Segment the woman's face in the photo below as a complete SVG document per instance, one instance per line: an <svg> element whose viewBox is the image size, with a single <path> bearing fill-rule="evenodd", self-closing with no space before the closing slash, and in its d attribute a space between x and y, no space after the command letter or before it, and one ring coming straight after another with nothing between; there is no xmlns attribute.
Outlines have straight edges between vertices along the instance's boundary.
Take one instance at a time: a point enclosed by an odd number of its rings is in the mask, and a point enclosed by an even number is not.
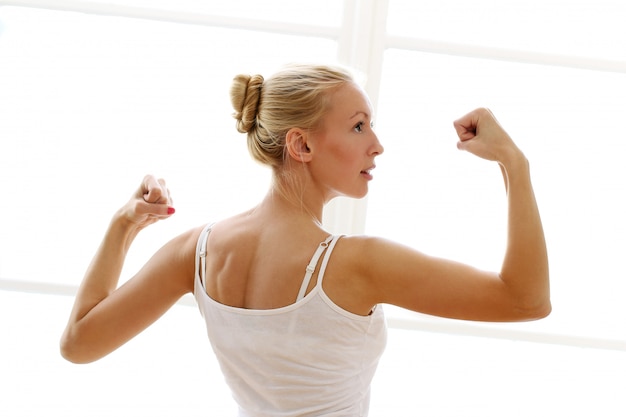
<svg viewBox="0 0 626 417"><path fill-rule="evenodd" d="M313 133L307 142L312 154L309 169L316 184L325 194L327 200L336 196L348 196L356 198L364 197L368 190L368 184L373 178L371 171L375 168L374 159L384 150L372 128L372 110L371 105L365 93L356 85L352 83L347 83L331 93L329 111L322 119L320 129Z"/></svg>

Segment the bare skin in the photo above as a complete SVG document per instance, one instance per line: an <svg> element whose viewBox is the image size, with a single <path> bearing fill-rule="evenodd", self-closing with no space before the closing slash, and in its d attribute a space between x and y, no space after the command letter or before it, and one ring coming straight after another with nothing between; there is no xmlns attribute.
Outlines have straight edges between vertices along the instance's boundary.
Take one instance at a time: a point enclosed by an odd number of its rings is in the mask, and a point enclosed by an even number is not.
<svg viewBox="0 0 626 417"><path fill-rule="evenodd" d="M457 147L489 161L498 162L505 180L508 202L508 237L505 255L500 271L483 271L461 263L429 256L411 248L380 238L363 236L343 237L338 241L325 274L323 289L336 304L355 314L367 315L377 303L388 303L426 314L468 320L493 321L517 321L543 318L551 312L547 252L540 218L531 183L528 161L487 109L478 109L454 122L459 141ZM277 176L266 197L253 209L217 223L208 238L206 293L222 304L249 309L272 309L294 303L304 274L304 269L316 247L329 235L321 225L323 206L338 195L361 197L366 194L375 158L384 151L371 127L371 106L361 90L348 83L332 96L334 105L324 121L324 128L312 133L293 128L287 135L288 162L284 167L307 191L292 189ZM162 247L133 278L117 289L118 280L128 249L134 238L145 226L171 216L171 199L164 182L148 176L128 203L114 215L101 246L83 280L61 342L61 352L66 359L79 363L97 360L123 344L159 318L183 295L194 290L194 261L196 242L202 227L185 232ZM315 286L315 276L309 288Z"/></svg>

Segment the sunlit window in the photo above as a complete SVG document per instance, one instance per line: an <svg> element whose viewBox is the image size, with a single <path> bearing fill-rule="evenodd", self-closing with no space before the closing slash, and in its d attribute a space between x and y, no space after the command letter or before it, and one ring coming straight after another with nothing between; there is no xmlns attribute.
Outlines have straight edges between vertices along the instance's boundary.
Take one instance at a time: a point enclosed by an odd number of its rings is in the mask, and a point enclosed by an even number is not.
<svg viewBox="0 0 626 417"><path fill-rule="evenodd" d="M391 330L388 356L383 358L372 398L372 415L538 415L539 403L547 415L623 415L618 389L626 384L625 282L626 214L623 122L626 114L626 36L623 26L626 7L620 0L576 1L555 0L497 1L423 0L266 1L134 0L23 1L33 7L8 6L0 0L0 188L4 197L0 214L0 285L43 291L44 295L0 290L0 315L19 317L0 321L0 331L10 342L0 356L0 368L9 373L15 394L0 405L0 415L35 415L54 410L64 415L112 415L225 415L233 409L196 312L180 305L122 350L87 369L62 363L55 346L72 300L44 294L49 283L70 292L79 282L115 209L125 202L146 172L167 178L178 214L141 233L133 247L123 275L127 279L164 241L189 228L246 210L266 193L271 173L249 158L244 136L236 132L228 92L233 76L240 73L270 74L284 64L293 61L337 63L353 66L365 75L375 104L375 129L386 151L377 159L368 198L334 212L333 222L411 245L429 254L451 258L487 269L499 269L506 237L506 196L498 165L457 150L452 121L478 106L489 106L528 157L545 228L551 264L553 314L540 322L490 325L432 318L385 306ZM100 405L97 387L117 395L108 406ZM22 408L33 391L44 392L39 401ZM130 377L112 388L110 382L127 370ZM207 390L220 398L207 407ZM78 393L79 400L62 391L66 386ZM58 374L67 377L67 384L58 384ZM178 398L191 396L181 409Z"/></svg>

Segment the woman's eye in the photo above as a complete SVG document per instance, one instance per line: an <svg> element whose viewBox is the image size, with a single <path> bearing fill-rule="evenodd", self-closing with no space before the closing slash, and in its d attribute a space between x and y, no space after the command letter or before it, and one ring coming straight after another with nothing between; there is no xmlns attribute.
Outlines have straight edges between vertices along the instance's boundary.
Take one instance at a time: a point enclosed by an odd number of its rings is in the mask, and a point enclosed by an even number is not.
<svg viewBox="0 0 626 417"><path fill-rule="evenodd" d="M365 126L365 122L361 121L354 127L355 132L360 133L364 132L363 131L363 127ZM370 121L369 125L373 130L374 125L374 121Z"/></svg>

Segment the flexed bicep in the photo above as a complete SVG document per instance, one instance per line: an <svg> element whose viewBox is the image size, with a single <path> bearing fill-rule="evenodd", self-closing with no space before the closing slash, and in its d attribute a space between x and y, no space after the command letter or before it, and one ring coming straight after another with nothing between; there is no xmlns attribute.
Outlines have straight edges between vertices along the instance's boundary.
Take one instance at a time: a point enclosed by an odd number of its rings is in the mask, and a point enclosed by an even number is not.
<svg viewBox="0 0 626 417"><path fill-rule="evenodd" d="M376 253L376 256L365 256L365 269L369 274L379 298L378 302L391 304L417 312L442 317L478 321L517 321L533 319L533 313L524 310L519 300L517 292L501 279L499 273L481 270L466 264L425 254L403 245L383 239L371 238L368 243L369 248L364 250L365 253Z"/></svg>

